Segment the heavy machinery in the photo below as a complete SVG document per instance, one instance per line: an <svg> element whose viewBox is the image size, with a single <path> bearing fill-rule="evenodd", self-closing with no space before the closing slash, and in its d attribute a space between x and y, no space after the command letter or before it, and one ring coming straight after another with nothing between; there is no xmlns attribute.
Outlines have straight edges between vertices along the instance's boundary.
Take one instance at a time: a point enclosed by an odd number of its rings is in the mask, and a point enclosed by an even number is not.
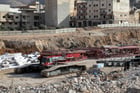
<svg viewBox="0 0 140 93"><path fill-rule="evenodd" d="M138 46L103 46L101 47L96 47L85 49L86 51L86 56L87 54L88 58L91 58L94 59L92 58L97 59L104 58L119 57L124 57L131 56L135 56L140 54L140 47Z"/></svg>
<svg viewBox="0 0 140 93"><path fill-rule="evenodd" d="M86 55L85 54L86 51L82 50L77 50L71 51L67 50L69 51L43 51L40 56L39 59L42 65L46 67L50 67L54 65L61 64L69 62L71 62L79 60L87 59Z"/></svg>
<svg viewBox="0 0 140 93"><path fill-rule="evenodd" d="M140 53L140 48L137 46L106 46L102 47L95 47L91 48L77 49L70 50L52 51L43 51L38 59L39 59L40 63L39 64L35 64L25 65L21 67L15 69L15 73L22 73L34 71L41 71L41 75L47 77L48 77L65 74L72 73L81 73L81 72L86 70L88 62L82 60L86 60L93 59L89 61L93 61L96 57L96 59L103 58L119 57L123 58L124 57L138 56ZM115 67L119 66L120 67L125 65L123 64L129 62L119 61L105 61L101 60L103 61L97 61L97 63L104 63L105 65L106 66L111 66L109 67L117 66ZM133 60L128 60L131 61ZM91 66L92 68L92 65Z"/></svg>
<svg viewBox="0 0 140 93"><path fill-rule="evenodd" d="M22 66L23 67L17 68L15 69L15 73L22 73L34 71L41 71L41 75L47 77L59 75L70 73L75 73L80 72L86 70L86 66L84 65L78 65L80 61L85 60L83 59L87 59L87 57L85 55L85 51L83 50L76 50L74 51L43 51L38 59L40 60L40 63L38 64L34 64Z"/></svg>

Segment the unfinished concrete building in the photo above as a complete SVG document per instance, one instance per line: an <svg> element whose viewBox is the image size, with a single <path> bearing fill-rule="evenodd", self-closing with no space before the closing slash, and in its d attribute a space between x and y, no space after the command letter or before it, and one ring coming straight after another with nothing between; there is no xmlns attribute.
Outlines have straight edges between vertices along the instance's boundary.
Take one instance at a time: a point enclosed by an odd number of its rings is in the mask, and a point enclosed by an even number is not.
<svg viewBox="0 0 140 93"><path fill-rule="evenodd" d="M74 1L76 0L46 0L46 5L45 3L46 7L46 25L49 27L69 27L70 15L72 14L74 7Z"/></svg>
<svg viewBox="0 0 140 93"><path fill-rule="evenodd" d="M76 8L77 12L76 19L75 18L76 22L76 26L92 26L100 24L110 24L115 23L119 24L124 23L129 23L130 4L130 1L128 0L77 0Z"/></svg>
<svg viewBox="0 0 140 93"><path fill-rule="evenodd" d="M11 8L10 5L2 4L0 4L0 28L3 30L14 30L29 29L39 29L41 25L44 25L45 27L45 21L44 23L45 19L44 21L45 17L45 14L43 10L43 6L40 5L39 2L34 2L32 3L27 6L22 6Z"/></svg>
<svg viewBox="0 0 140 93"><path fill-rule="evenodd" d="M0 29L3 30L12 30L16 28L19 28L20 18L20 13L22 12L18 11L18 8L11 8L10 5L4 4L0 4Z"/></svg>
<svg viewBox="0 0 140 93"><path fill-rule="evenodd" d="M131 13L132 9L131 8L130 0L46 0L46 25L49 27L76 27L91 26L95 26L99 24L122 24L135 23L139 23L139 11L133 11L133 13Z"/></svg>

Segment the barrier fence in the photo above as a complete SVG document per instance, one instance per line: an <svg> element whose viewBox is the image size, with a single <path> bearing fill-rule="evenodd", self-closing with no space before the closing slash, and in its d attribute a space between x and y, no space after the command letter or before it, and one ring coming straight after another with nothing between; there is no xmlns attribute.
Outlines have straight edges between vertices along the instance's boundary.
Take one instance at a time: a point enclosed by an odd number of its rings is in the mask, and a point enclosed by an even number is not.
<svg viewBox="0 0 140 93"><path fill-rule="evenodd" d="M101 24L97 26L101 28L105 28L118 27L140 27L140 24L135 24L127 23L124 23L120 24Z"/></svg>
<svg viewBox="0 0 140 93"><path fill-rule="evenodd" d="M0 31L0 35L23 35L38 34L43 34L41 33L48 34L63 33L76 32L76 28L65 28L63 29L53 29L39 30L31 30L17 31ZM129 27L134 28L139 28L140 26L140 24L134 24L126 23L128 24L121 23L123 24L101 24L96 27L103 28L112 28L117 27L115 28L120 27L124 27L122 28L126 27L127 29L127 27L131 28Z"/></svg>
<svg viewBox="0 0 140 93"><path fill-rule="evenodd" d="M76 28L66 28L62 29L56 29L42 30L31 30L17 31L0 31L0 35L22 35L35 34L43 34L41 33L47 34L51 34L60 33L64 33L75 32L76 30Z"/></svg>

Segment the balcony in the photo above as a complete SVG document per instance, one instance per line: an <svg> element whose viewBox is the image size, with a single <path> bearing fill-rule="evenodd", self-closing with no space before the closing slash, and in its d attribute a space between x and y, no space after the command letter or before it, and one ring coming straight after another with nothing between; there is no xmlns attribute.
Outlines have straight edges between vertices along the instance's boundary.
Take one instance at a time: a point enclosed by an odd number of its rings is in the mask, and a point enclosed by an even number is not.
<svg viewBox="0 0 140 93"><path fill-rule="evenodd" d="M100 15L106 15L108 13L106 12L100 12Z"/></svg>

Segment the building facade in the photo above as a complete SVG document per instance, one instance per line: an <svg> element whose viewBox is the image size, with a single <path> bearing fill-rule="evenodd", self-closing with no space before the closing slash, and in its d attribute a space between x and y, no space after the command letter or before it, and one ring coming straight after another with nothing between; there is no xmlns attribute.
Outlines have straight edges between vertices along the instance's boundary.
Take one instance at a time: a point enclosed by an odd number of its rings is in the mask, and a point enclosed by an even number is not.
<svg viewBox="0 0 140 93"><path fill-rule="evenodd" d="M92 26L100 24L107 24L118 23L116 24L123 23L128 23L130 22L129 18L130 20L129 12L130 14L130 1L128 0L77 0L76 4L76 8L77 14L75 19L76 25L74 26L80 26L78 27L85 26Z"/></svg>
<svg viewBox="0 0 140 93"><path fill-rule="evenodd" d="M20 26L21 28L26 29L39 29L41 25L44 25L45 27L45 19L44 21L45 17L45 12L40 12L42 11L38 10L39 9L35 7L37 6L30 5L32 6L28 6L20 7L20 10L18 11L22 11L21 12L20 16L21 14Z"/></svg>
<svg viewBox="0 0 140 93"><path fill-rule="evenodd" d="M1 4L0 7L0 28L3 30L17 30L32 29L39 29L43 24L45 27L45 14L44 10L40 10L44 8L40 6L39 3L40 2L35 2L31 4L30 4L27 6L23 6L11 8L10 5Z"/></svg>
<svg viewBox="0 0 140 93"><path fill-rule="evenodd" d="M74 5L74 1L76 0L46 0L45 6L46 4L46 10L45 8L46 12L46 25L49 27L69 27L70 15L74 14L73 13Z"/></svg>
<svg viewBox="0 0 140 93"><path fill-rule="evenodd" d="M18 28L19 27L20 17L20 11L18 11L18 8L10 8L10 5L1 4L0 7L0 28L5 30L9 30L7 29L11 30L15 28Z"/></svg>

